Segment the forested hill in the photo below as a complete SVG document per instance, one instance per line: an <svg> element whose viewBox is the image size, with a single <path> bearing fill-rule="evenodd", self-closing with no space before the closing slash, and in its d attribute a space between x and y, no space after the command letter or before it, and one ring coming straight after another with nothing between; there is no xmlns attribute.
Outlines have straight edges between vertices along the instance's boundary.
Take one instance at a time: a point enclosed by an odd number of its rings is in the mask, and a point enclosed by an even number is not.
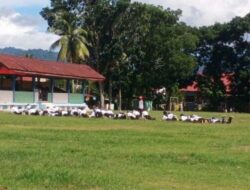
<svg viewBox="0 0 250 190"><path fill-rule="evenodd" d="M19 56L23 56L27 55L31 56L35 58L39 58L39 59L55 61L57 58L57 53L46 50L38 49L33 49L25 50L11 47L7 47L7 48L0 49L0 53L8 54L13 55Z"/></svg>

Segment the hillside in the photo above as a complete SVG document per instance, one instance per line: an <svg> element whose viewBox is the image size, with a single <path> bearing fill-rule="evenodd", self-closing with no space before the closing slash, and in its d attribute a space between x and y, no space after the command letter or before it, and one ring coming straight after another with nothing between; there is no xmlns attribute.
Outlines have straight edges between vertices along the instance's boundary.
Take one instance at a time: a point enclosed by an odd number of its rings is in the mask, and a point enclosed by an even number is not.
<svg viewBox="0 0 250 190"><path fill-rule="evenodd" d="M8 54L13 55L20 56L31 55L35 58L37 58L47 60L55 61L57 58L57 54L56 52L52 52L47 50L37 49L31 49L27 50L19 49L11 47L1 49L0 47L0 53Z"/></svg>

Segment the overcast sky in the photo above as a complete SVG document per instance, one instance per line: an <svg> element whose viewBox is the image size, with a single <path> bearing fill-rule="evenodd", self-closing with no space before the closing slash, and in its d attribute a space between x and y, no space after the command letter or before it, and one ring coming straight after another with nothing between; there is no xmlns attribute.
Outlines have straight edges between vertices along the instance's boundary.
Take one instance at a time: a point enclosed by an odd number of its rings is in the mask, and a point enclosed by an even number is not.
<svg viewBox="0 0 250 190"><path fill-rule="evenodd" d="M49 47L58 37L52 34L46 33L47 24L41 17L39 13L43 7L48 6L50 1L48 0L0 0L0 48L5 47L15 47L24 49L35 48L49 49ZM250 0L138 0L138 1L151 4L160 5L166 8L169 7L173 9L180 9L184 12L181 20L186 22L188 24L194 26L211 25L217 22L227 22L236 16L245 16L250 10Z"/></svg>

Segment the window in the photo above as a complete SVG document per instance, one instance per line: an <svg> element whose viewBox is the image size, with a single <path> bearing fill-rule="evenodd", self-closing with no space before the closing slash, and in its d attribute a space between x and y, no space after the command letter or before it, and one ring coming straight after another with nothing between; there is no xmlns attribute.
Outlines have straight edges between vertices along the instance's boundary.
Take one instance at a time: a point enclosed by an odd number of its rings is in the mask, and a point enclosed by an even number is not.
<svg viewBox="0 0 250 190"><path fill-rule="evenodd" d="M67 80L63 79L55 79L54 82L54 92L59 93L67 93Z"/></svg>
<svg viewBox="0 0 250 190"><path fill-rule="evenodd" d="M33 86L32 88L33 83L32 81L32 77L16 77L16 91L27 91L32 92L33 90Z"/></svg>
<svg viewBox="0 0 250 190"><path fill-rule="evenodd" d="M12 90L12 76L8 76L0 75L0 90Z"/></svg>
<svg viewBox="0 0 250 190"><path fill-rule="evenodd" d="M70 80L70 93L74 93L78 94L82 93L82 81L80 80Z"/></svg>

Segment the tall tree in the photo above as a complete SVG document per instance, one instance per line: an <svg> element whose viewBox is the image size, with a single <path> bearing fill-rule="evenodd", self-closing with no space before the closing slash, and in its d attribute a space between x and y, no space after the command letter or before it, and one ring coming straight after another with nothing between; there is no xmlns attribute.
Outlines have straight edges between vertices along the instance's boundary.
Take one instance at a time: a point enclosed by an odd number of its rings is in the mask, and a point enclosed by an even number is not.
<svg viewBox="0 0 250 190"><path fill-rule="evenodd" d="M250 13L243 18L237 17L228 23L222 24L217 24L207 27L203 27L199 29L200 44L196 54L200 64L204 66L203 77L199 76L199 85L204 96L210 100L210 107L213 109L217 109L221 102L225 102L225 98L230 101L228 106L233 107L240 111L245 111L249 110L250 90L250 80L249 82L250 74L250 44L246 37L249 33L250 29ZM231 96L228 98L226 87L220 78L225 74L230 74L232 83L231 86Z"/></svg>
<svg viewBox="0 0 250 190"><path fill-rule="evenodd" d="M218 39L220 33L225 29L226 25L217 23L215 25L206 27L202 27L198 29L197 33L200 39L200 43L197 49L196 55L198 62L203 69L202 71L202 75L198 75L196 78L198 82L199 88L201 89L201 93L204 99L207 99L209 103L207 109L216 110L221 102L222 102L225 96L225 88L221 80L222 75L225 71L225 63L221 62L222 55L223 45ZM228 48L224 49L227 52Z"/></svg>
<svg viewBox="0 0 250 190"><path fill-rule="evenodd" d="M178 21L181 14L180 10L172 10L136 2L132 3L128 0L118 0L114 1L110 0L88 1L90 0L51 0L51 8L45 8L42 13L43 17L48 21L49 26L53 26L56 21L51 15L61 9L63 9L72 14L77 26L85 28L88 34L88 39L92 46L89 49L90 55L87 61L94 68L107 77L105 85L99 84L102 106L104 102L104 91L109 91L110 100L119 93L120 99L123 93L123 99L127 99L128 105L133 97L141 94L148 95L152 88L156 88L164 86L170 89L179 85L180 82L192 74L195 61L193 57L192 52L197 42L197 38L190 32L190 28Z"/></svg>
<svg viewBox="0 0 250 190"><path fill-rule="evenodd" d="M195 49L198 42L198 38L192 34L191 28L187 26L183 23L179 22L179 18L181 15L181 11L176 9L176 11L148 5L147 10L149 17L150 26L142 44L142 50L144 53L144 57L138 67L140 75L140 93L147 93L153 88L157 88L166 87L168 97L175 92L176 87L178 88L182 81L188 79L193 73L196 63L196 61L192 53Z"/></svg>
<svg viewBox="0 0 250 190"><path fill-rule="evenodd" d="M51 49L53 50L58 48L60 49L58 55L58 60L63 61L78 63L79 63L89 57L89 52L87 46L89 44L86 39L87 34L86 30L85 30L77 25L77 21L75 16L70 13L65 11L66 10L61 10L59 11L54 13L55 20L49 30L59 36L61 37L51 45Z"/></svg>

